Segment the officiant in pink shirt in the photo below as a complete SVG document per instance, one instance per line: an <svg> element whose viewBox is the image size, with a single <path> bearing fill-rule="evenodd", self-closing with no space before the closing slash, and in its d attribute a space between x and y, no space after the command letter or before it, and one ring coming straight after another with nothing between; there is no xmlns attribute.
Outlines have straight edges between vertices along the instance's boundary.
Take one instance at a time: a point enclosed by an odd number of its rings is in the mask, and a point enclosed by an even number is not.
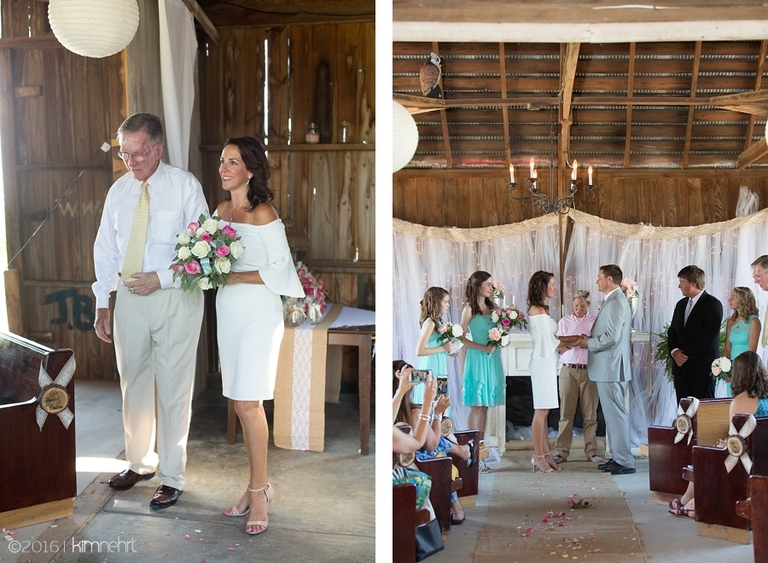
<svg viewBox="0 0 768 563"><path fill-rule="evenodd" d="M600 456L596 440L598 396L597 385L587 377L588 350L577 346L564 351L561 356L562 365L559 376L560 418L557 437L553 457L558 464L568 460L572 441L574 420L578 404L580 401L583 421L583 433L587 460L600 464L605 460ZM573 298L573 313L559 320L556 336L589 335L596 318L588 312L590 301L590 292L585 290L577 290Z"/></svg>

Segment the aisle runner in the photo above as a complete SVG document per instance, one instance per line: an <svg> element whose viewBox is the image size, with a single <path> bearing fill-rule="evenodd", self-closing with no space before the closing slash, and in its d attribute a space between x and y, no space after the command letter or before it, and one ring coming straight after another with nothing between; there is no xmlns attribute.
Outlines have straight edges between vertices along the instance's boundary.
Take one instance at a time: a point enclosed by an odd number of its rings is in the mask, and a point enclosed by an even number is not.
<svg viewBox="0 0 768 563"><path fill-rule="evenodd" d="M297 327L286 326L284 336L281 344L275 392L273 433L275 446L288 449L322 451L324 446L325 382L327 343L327 331L344 307L334 304L321 322L316 325L305 323Z"/></svg>
<svg viewBox="0 0 768 563"><path fill-rule="evenodd" d="M474 563L533 563L563 561L576 561L608 563L638 563L647 561L640 537L622 493L611 476L597 471L594 464L587 462L570 462L563 465L563 472L548 474L530 472L530 453L523 453L506 452L500 469L495 472L493 497L478 542ZM570 509L568 499L582 499L590 503L590 507L583 509Z"/></svg>

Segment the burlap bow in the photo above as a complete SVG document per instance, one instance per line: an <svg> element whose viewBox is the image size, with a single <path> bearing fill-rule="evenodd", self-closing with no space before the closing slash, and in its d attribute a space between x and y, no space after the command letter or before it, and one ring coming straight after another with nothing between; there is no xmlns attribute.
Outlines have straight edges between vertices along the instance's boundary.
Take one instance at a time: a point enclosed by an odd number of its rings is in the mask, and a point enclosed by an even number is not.
<svg viewBox="0 0 768 563"><path fill-rule="evenodd" d="M67 398L67 406L69 398L65 388L73 377L76 365L74 355L72 355L60 371L55 380L52 380L41 363L38 380L41 390L40 400L36 410L36 419L41 432L49 412L55 412L58 416L64 426L68 429L74 416L71 410L66 406L61 410L56 409L52 410L43 408L40 403L45 400L47 391L53 387L60 388Z"/></svg>
<svg viewBox="0 0 768 563"><path fill-rule="evenodd" d="M688 439L688 444L690 445L693 433L692 428L692 418L697 411L700 400L694 397L688 397L691 401L688 409L684 411L681 404L678 407L678 415L674 423L674 427L678 430L673 443L678 443L687 433Z"/></svg>
<svg viewBox="0 0 768 563"><path fill-rule="evenodd" d="M729 435L727 442L727 447L729 454L724 463L728 473L730 473L740 459L747 473L750 473L752 466L752 462L746 450L746 438L753 432L756 427L756 421L753 415L750 414L741 429L737 432L732 420L730 424Z"/></svg>

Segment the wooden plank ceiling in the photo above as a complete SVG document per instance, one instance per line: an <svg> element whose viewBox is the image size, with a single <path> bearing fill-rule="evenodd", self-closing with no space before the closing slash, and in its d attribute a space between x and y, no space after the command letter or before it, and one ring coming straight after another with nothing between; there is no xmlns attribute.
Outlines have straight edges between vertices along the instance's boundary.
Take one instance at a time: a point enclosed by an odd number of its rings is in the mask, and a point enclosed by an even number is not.
<svg viewBox="0 0 768 563"><path fill-rule="evenodd" d="M768 43L759 40L581 44L570 43L393 42L393 97L413 112L420 134L418 149L409 167L448 168L515 166L523 169L534 157L537 167L548 167L555 147L554 167L576 159L583 165L612 168L677 169L768 167L765 127L768 107L768 83L765 79ZM425 99L420 92L419 71L434 50L442 59L442 100Z"/></svg>
<svg viewBox="0 0 768 563"><path fill-rule="evenodd" d="M198 3L215 26L219 27L232 26L259 26L339 22L354 22L373 21L375 13L374 0L219 0L198 0Z"/></svg>

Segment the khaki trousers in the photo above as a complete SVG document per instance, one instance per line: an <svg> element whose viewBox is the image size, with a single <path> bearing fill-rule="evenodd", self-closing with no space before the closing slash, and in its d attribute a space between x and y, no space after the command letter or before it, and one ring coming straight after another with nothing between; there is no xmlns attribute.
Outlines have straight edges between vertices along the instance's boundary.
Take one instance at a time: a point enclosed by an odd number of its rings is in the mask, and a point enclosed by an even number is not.
<svg viewBox="0 0 768 563"><path fill-rule="evenodd" d="M123 415L126 457L130 464L130 469L139 474L151 473L159 466L161 483L182 490L185 484L186 449L189 430L195 373L196 355L203 313L203 298L201 292L189 293L174 288L158 290L147 296L133 295L119 283L114 314L114 341L123 399Z"/></svg>
<svg viewBox="0 0 768 563"><path fill-rule="evenodd" d="M569 456L573 433L573 423L579 400L581 401L581 409L583 420L583 432L586 457L589 458L594 455L599 455L596 437L597 425L598 392L596 383L590 380L587 375L587 370L562 366L559 377L560 418L555 448L555 453L560 455L567 460Z"/></svg>

